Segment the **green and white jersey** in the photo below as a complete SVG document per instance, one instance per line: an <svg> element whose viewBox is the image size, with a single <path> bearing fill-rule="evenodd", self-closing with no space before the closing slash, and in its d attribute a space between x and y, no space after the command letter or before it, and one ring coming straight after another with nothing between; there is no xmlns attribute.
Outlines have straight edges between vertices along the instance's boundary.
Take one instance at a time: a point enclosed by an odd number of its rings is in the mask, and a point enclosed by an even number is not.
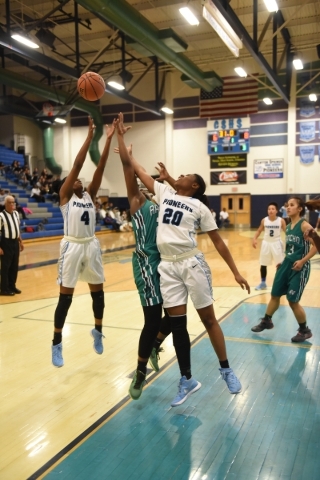
<svg viewBox="0 0 320 480"><path fill-rule="evenodd" d="M292 229L291 227L291 223L288 224L286 228L286 248L285 255L288 260L293 263L296 261L300 260L309 253L310 246L309 242L304 239L303 234L301 227L302 223L306 220L302 217Z"/></svg>
<svg viewBox="0 0 320 480"><path fill-rule="evenodd" d="M160 277L158 271L158 266L160 262L160 255L156 243L156 237L158 221L159 206L150 201L146 200L144 204L132 217L132 223L136 241L136 249L132 258L134 278L139 293L142 306L147 306L156 305L162 303L162 299L160 291Z"/></svg>

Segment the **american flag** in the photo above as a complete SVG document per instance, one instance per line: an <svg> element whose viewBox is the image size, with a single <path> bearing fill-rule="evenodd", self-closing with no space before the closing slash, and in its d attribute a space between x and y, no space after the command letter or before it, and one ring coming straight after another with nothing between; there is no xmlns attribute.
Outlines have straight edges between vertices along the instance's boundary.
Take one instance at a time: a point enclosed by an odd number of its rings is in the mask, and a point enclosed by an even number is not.
<svg viewBox="0 0 320 480"><path fill-rule="evenodd" d="M201 89L200 98L200 117L205 118L217 118L222 119L228 117L232 117L232 118L245 116L248 114L256 113L258 110L258 83L253 77L245 78L231 76L223 78L223 86L217 87L211 92L207 92Z"/></svg>

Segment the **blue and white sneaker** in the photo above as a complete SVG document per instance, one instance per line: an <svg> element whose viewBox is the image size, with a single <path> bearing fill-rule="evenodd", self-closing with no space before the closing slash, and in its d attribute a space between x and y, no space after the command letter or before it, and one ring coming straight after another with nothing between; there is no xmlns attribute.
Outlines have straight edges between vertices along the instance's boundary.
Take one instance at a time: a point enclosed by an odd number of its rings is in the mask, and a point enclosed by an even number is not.
<svg viewBox="0 0 320 480"><path fill-rule="evenodd" d="M221 375L223 379L226 383L230 393L232 394L236 394L241 392L242 388L241 384L239 380L236 376L231 368L219 368Z"/></svg>
<svg viewBox="0 0 320 480"><path fill-rule="evenodd" d="M264 290L268 288L266 283L265 282L261 282L256 288L255 286L255 290Z"/></svg>
<svg viewBox="0 0 320 480"><path fill-rule="evenodd" d="M91 330L91 334L94 340L93 345L94 351L98 354L102 354L104 349L103 347L102 338L105 338L105 336L100 332L94 328L94 329Z"/></svg>
<svg viewBox="0 0 320 480"><path fill-rule="evenodd" d="M180 405L185 402L190 395L195 392L201 388L201 383L197 381L192 377L189 380L184 376L180 379L178 387L178 392L176 396L172 402L171 405L173 407Z"/></svg>
<svg viewBox="0 0 320 480"><path fill-rule="evenodd" d="M61 367L64 365L64 361L62 355L62 342L56 345L52 345L52 364L56 367Z"/></svg>

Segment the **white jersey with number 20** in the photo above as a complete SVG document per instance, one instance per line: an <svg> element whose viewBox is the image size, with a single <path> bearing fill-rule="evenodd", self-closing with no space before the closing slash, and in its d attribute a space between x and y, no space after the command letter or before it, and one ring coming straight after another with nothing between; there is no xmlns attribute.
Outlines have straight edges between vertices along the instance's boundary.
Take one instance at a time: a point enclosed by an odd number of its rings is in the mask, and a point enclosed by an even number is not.
<svg viewBox="0 0 320 480"><path fill-rule="evenodd" d="M159 204L159 209L157 237L157 245L161 254L166 255L177 255L191 250L197 247L196 234L196 230L200 228L204 232L215 230L218 228L209 209L200 200L195 198L178 195L172 188L155 181L154 188Z"/></svg>
<svg viewBox="0 0 320 480"><path fill-rule="evenodd" d="M64 235L77 238L93 237L95 233L95 210L93 202L88 192L83 192L83 197L81 198L74 194L72 196L68 203L60 207L64 220Z"/></svg>

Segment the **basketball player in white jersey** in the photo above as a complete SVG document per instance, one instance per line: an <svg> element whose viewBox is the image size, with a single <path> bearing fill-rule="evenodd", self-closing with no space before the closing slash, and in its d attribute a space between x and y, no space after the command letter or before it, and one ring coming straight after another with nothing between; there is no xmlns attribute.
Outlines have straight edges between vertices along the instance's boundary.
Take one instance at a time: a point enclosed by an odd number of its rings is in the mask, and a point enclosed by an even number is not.
<svg viewBox="0 0 320 480"><path fill-rule="evenodd" d="M268 206L268 216L262 219L259 227L253 238L252 243L253 247L256 248L259 235L260 235L264 229L264 235L260 252L260 266L261 282L254 290L263 290L267 289L266 279L267 275L267 266L272 264L273 260L276 266L277 265L281 264L284 258L284 246L281 237L281 230L286 232L286 223L284 219L277 216L279 210L277 203L271 202Z"/></svg>
<svg viewBox="0 0 320 480"><path fill-rule="evenodd" d="M69 175L61 182L59 191L60 207L64 220L64 236L60 245L60 257L58 263L58 275L57 282L60 286L60 295L54 318L54 335L52 349L52 362L55 367L62 367L64 363L62 353L62 331L69 308L72 302L72 297L78 279L88 283L92 299L92 304L95 321L95 327L91 331L94 340L93 345L96 354L103 354L102 333L102 321L104 309L104 294L103 290L104 274L100 244L95 235L95 199L102 180L103 174L108 157L112 138L115 130L115 125L106 128L106 143L91 182L85 192L81 182L78 177L85 160L94 132L95 127L91 118L89 116L89 128L87 137L76 158Z"/></svg>
<svg viewBox="0 0 320 480"><path fill-rule="evenodd" d="M206 187L204 180L198 174L181 175L174 184L175 190L156 181L145 172L144 168L134 162L134 168L137 175L148 190L156 195L159 205L159 210L157 236L157 244L161 257L161 261L158 268L163 305L170 317L173 335L186 330L187 318L187 303L189 295L209 335L212 344L219 360L221 377L226 381L230 393L235 394L241 392L241 384L229 365L223 333L214 313L213 304L211 271L202 253L197 249L196 230L198 228L207 233L218 251L234 275L236 282L250 293L250 288L247 282L240 274L227 247L218 232L217 226L207 205L207 200L204 194ZM180 378L178 393L170 406L180 405L185 398L200 388L199 382L186 375ZM124 130L123 115L119 114L118 130Z"/></svg>

